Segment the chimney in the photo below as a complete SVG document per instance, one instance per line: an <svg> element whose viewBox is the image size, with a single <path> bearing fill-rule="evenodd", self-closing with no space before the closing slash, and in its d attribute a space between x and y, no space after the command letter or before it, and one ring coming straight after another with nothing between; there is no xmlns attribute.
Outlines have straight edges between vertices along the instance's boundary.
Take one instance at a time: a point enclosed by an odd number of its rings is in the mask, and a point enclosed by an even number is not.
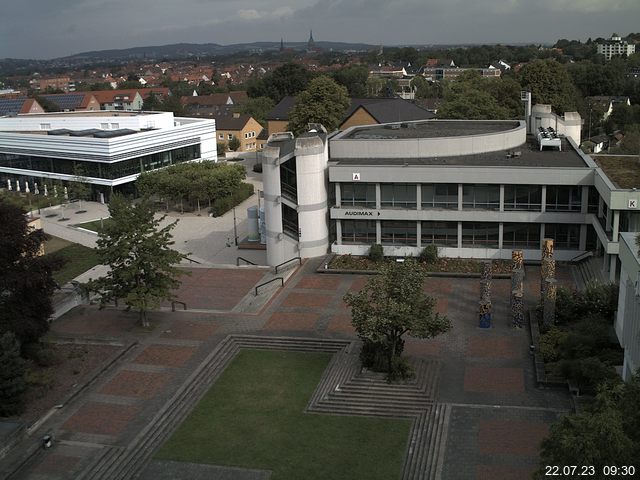
<svg viewBox="0 0 640 480"><path fill-rule="evenodd" d="M233 118L238 118L240 117L240 113L238 112L233 112Z"/></svg>

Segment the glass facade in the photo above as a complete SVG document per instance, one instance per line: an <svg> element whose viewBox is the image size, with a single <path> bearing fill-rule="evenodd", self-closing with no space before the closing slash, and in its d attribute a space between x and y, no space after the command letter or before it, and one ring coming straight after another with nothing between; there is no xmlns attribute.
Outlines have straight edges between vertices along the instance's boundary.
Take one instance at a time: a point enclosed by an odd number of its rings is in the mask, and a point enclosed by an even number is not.
<svg viewBox="0 0 640 480"><path fill-rule="evenodd" d="M423 209L447 209L458 210L458 184L423 184L421 187L421 203Z"/></svg>
<svg viewBox="0 0 640 480"><path fill-rule="evenodd" d="M503 248L508 249L540 249L540 232L541 234L540 224L532 223L503 223Z"/></svg>
<svg viewBox="0 0 640 480"><path fill-rule="evenodd" d="M381 206L394 208L413 209L417 208L417 191L416 184L407 184L399 183L397 184L381 184Z"/></svg>
<svg viewBox="0 0 640 480"><path fill-rule="evenodd" d="M438 246L449 247L457 247L458 243L458 222L443 222L423 221L421 224L421 243L423 247L429 244L434 244Z"/></svg>
<svg viewBox="0 0 640 480"><path fill-rule="evenodd" d="M564 186L548 185L546 191L546 211L565 211L580 212L581 210L582 186Z"/></svg>
<svg viewBox="0 0 640 480"><path fill-rule="evenodd" d="M81 170L84 176L107 179L116 179L150 170L159 168L200 158L200 145L192 145L171 150L143 156L121 161L108 163L35 156L0 153L0 167L16 168L34 171L34 176L38 176L37 172L48 173L54 173L72 175L77 171Z"/></svg>
<svg viewBox="0 0 640 480"><path fill-rule="evenodd" d="M500 204L500 189L499 185L463 185L463 209L495 210L499 210Z"/></svg>
<svg viewBox="0 0 640 480"><path fill-rule="evenodd" d="M541 211L542 201L542 187L538 185L505 185L504 190L504 211Z"/></svg>
<svg viewBox="0 0 640 480"><path fill-rule="evenodd" d="M376 208L376 185L372 183L343 183L341 186L341 205L346 207L355 206L361 206L369 208Z"/></svg>
<svg viewBox="0 0 640 480"><path fill-rule="evenodd" d="M297 202L297 192L296 157L293 157L280 165L281 193L286 197L296 202Z"/></svg>
<svg viewBox="0 0 640 480"><path fill-rule="evenodd" d="M342 242L345 244L372 244L376 243L376 221L356 220L342 220Z"/></svg>
<svg viewBox="0 0 640 480"><path fill-rule="evenodd" d="M566 224L545 224L545 237L554 239L554 249L577 250L579 247L580 225Z"/></svg>
<svg viewBox="0 0 640 480"><path fill-rule="evenodd" d="M299 237L299 231L298 214L296 210L288 206L289 205L282 204L282 212L283 232L297 240Z"/></svg>
<svg viewBox="0 0 640 480"><path fill-rule="evenodd" d="M462 222L462 246L468 248L472 247L481 248L493 248L497 249L499 244L499 224L492 222L479 222L475 223L469 222Z"/></svg>
<svg viewBox="0 0 640 480"><path fill-rule="evenodd" d="M383 245L398 245L417 246L417 226L415 221L381 221L381 240Z"/></svg>

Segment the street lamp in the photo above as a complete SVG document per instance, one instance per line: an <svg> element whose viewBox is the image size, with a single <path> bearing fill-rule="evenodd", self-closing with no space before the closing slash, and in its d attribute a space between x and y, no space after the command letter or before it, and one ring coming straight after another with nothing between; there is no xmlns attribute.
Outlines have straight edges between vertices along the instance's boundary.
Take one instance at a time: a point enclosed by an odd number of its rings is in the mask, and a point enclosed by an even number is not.
<svg viewBox="0 0 640 480"><path fill-rule="evenodd" d="M236 216L236 210L234 206L233 208L233 213L234 233L234 238L235 246L238 246L237 223L235 222L237 221Z"/></svg>

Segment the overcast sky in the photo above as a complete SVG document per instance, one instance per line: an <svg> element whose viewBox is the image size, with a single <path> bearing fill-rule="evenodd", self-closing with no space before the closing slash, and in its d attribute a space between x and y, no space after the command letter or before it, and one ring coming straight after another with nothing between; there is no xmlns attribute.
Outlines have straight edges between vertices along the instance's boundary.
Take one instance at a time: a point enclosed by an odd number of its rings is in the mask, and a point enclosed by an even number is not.
<svg viewBox="0 0 640 480"><path fill-rule="evenodd" d="M640 29L640 0L319 0L123 0L4 0L0 10L0 58L53 58L86 51L188 42L228 44L258 41L306 41L312 28L316 42L326 40L391 45L453 43L551 43L560 38L579 39L609 37L614 31L623 35Z"/></svg>

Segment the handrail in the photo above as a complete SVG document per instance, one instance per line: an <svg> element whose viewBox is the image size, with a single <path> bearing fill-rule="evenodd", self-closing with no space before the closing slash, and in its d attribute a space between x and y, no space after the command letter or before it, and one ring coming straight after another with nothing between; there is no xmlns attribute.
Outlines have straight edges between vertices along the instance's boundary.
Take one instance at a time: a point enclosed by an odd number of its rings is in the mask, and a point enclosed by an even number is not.
<svg viewBox="0 0 640 480"><path fill-rule="evenodd" d="M241 260L247 263L247 264L256 265L255 263L242 257L238 256L236 259L236 266L239 266Z"/></svg>
<svg viewBox="0 0 640 480"><path fill-rule="evenodd" d="M259 288L273 282L277 280L280 280L281 282L281 287L285 286L284 285L284 281L283 277L276 277L268 281L258 285L255 288L255 296L259 295L258 294L258 288Z"/></svg>
<svg viewBox="0 0 640 480"><path fill-rule="evenodd" d="M198 261L191 258L187 256L184 257L184 258L189 261L193 263L200 264L202 263Z"/></svg>
<svg viewBox="0 0 640 480"><path fill-rule="evenodd" d="M577 262L590 257L593 256L593 252L591 251L586 251L576 256L569 260L569 263L572 263Z"/></svg>
<svg viewBox="0 0 640 480"><path fill-rule="evenodd" d="M298 257L294 257L276 266L275 267L275 272L273 273L277 274L278 272L278 268L292 261L297 260L298 260L301 266L302 260L300 256L296 256Z"/></svg>
<svg viewBox="0 0 640 480"><path fill-rule="evenodd" d="M180 301L175 300L171 302L172 308L172 312L175 312L175 303L180 304L182 305L184 310L186 311L187 310L187 306L185 302L182 302Z"/></svg>

